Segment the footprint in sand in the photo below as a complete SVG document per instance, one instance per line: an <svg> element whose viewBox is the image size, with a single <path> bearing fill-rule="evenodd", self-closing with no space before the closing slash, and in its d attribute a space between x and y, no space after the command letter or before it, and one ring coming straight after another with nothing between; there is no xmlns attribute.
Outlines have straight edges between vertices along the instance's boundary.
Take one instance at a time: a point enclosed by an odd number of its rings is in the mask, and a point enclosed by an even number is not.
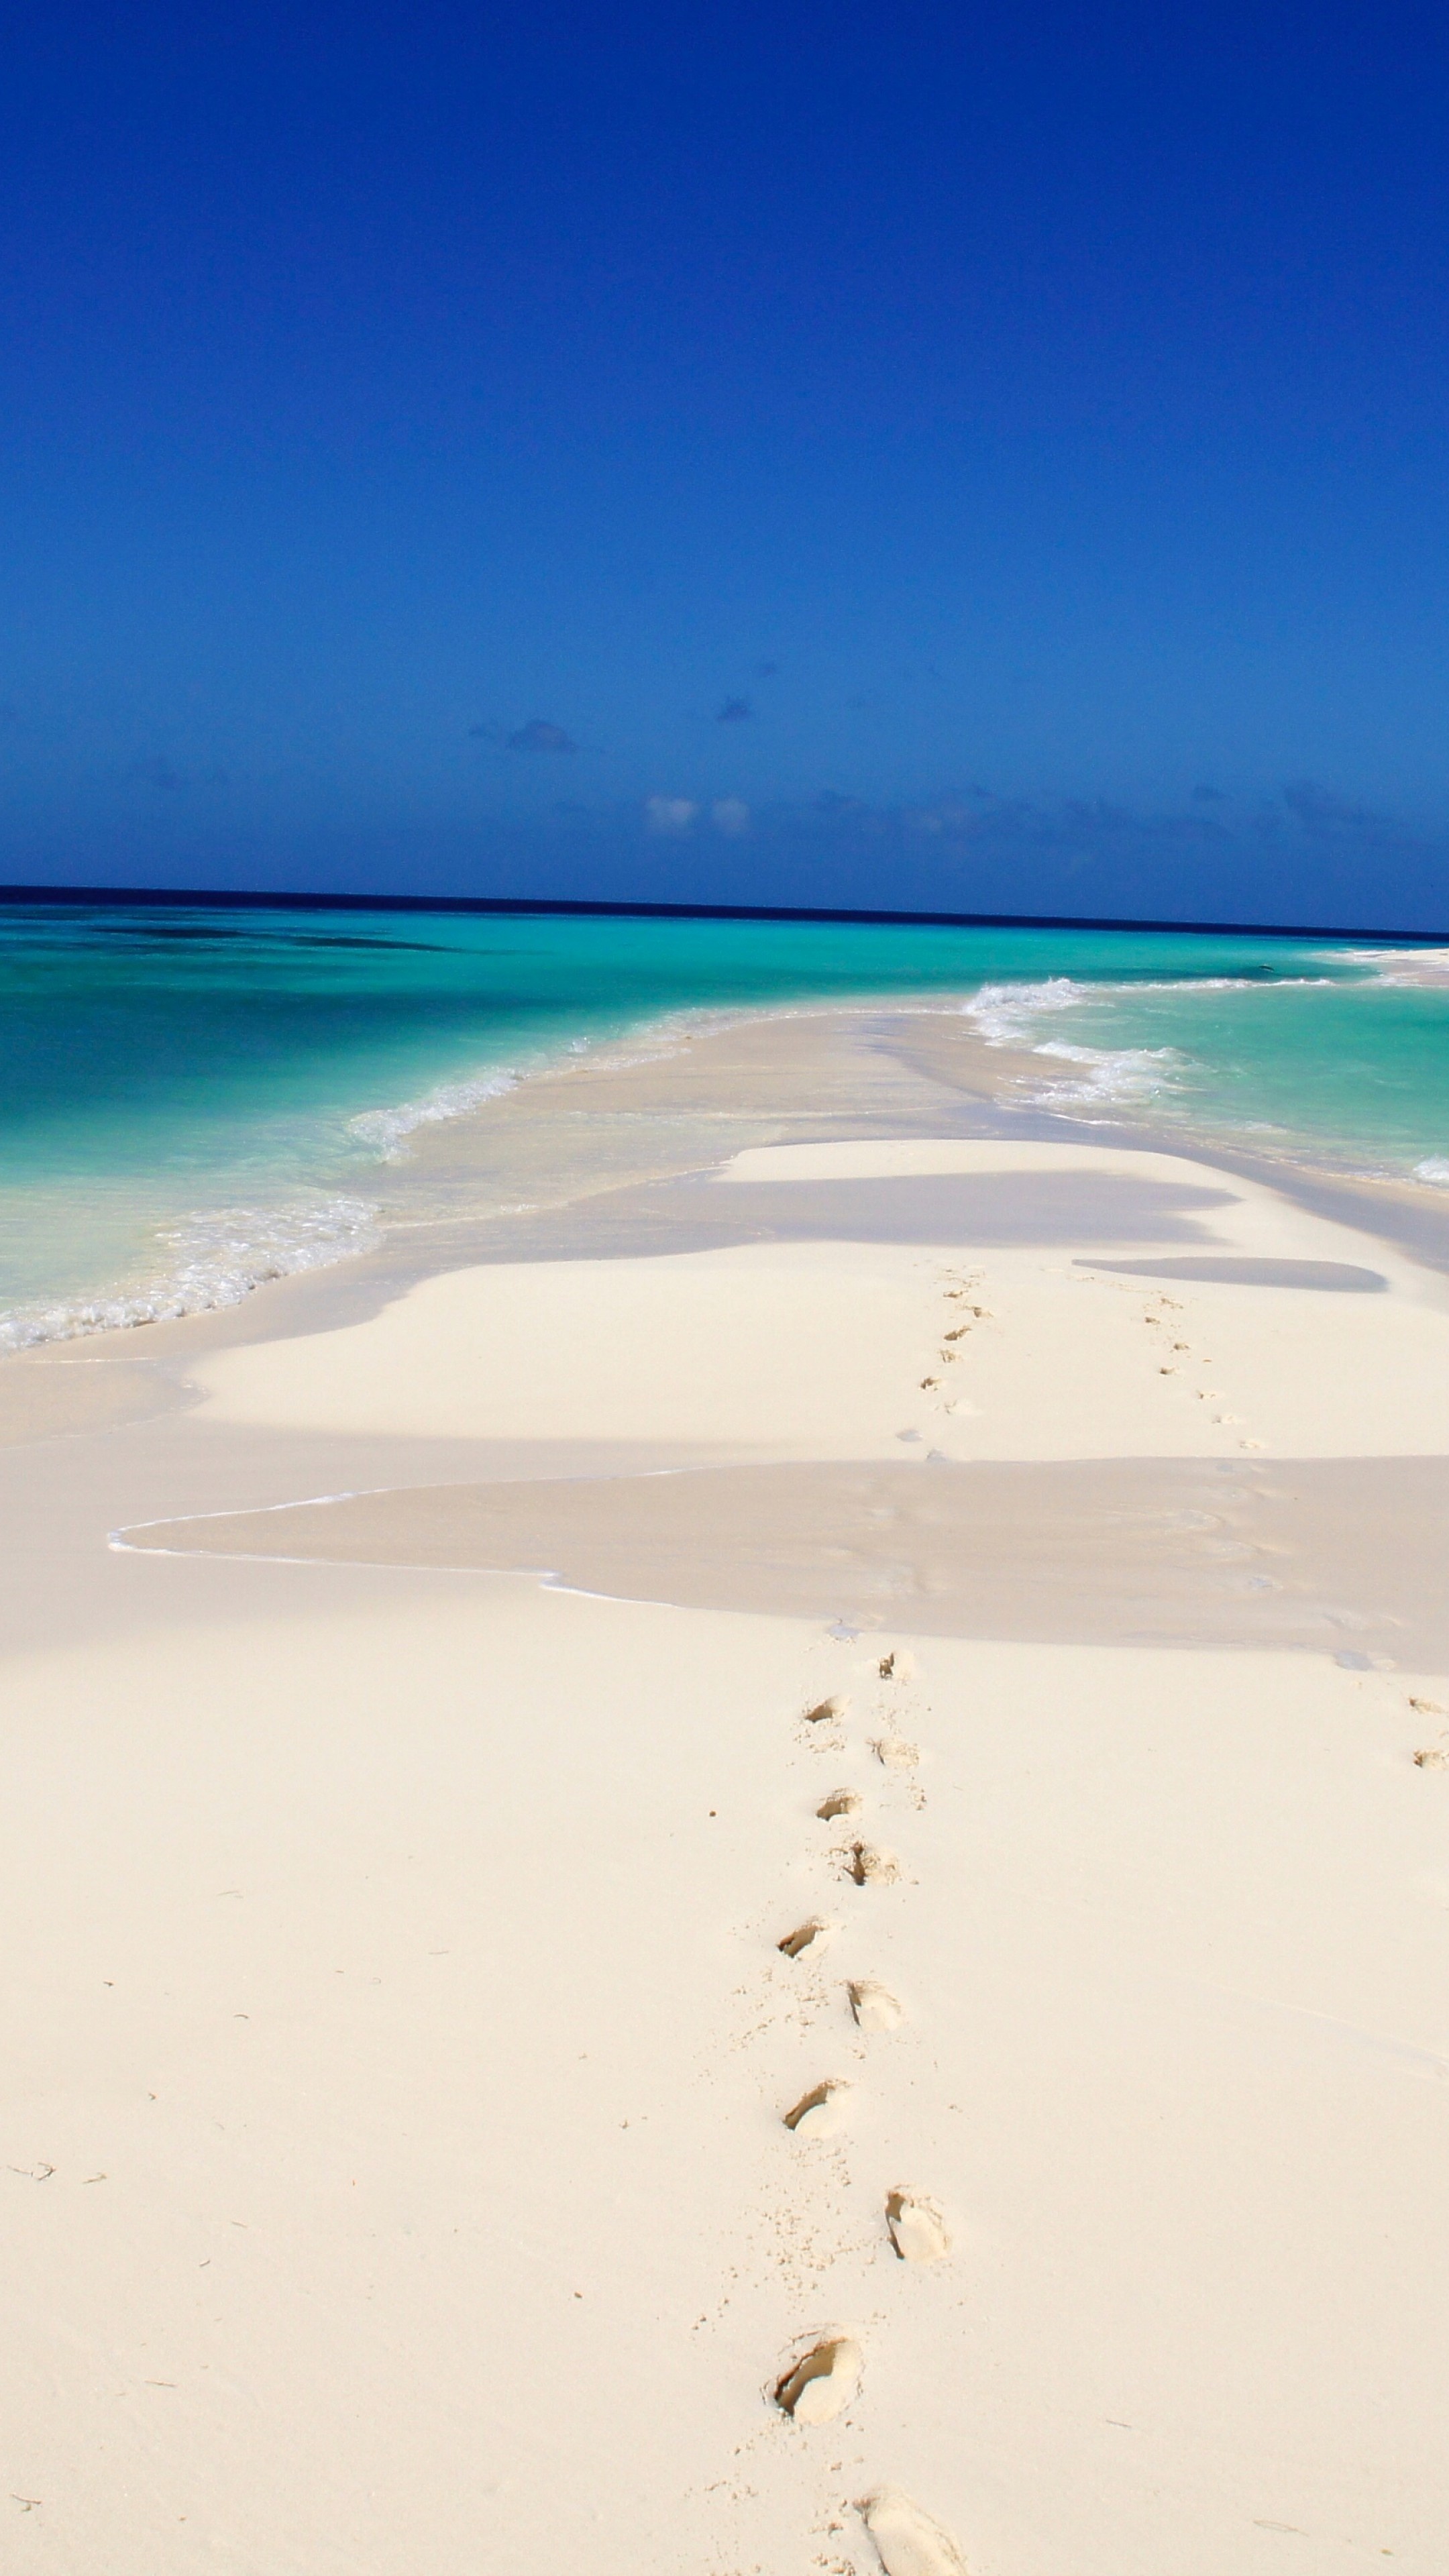
<svg viewBox="0 0 1449 2576"><path fill-rule="evenodd" d="M926 2263L942 2259L950 2250L950 2239L942 2213L934 2201L914 2191L894 2190L888 2194L886 2205L887 2225L897 2256L905 2262Z"/></svg>
<svg viewBox="0 0 1449 2576"><path fill-rule="evenodd" d="M1440 1745L1417 1749L1412 1756L1416 1767L1430 1770L1449 1769L1449 1754ZM1422 1695L1408 1695L1408 1707L1417 1714L1442 1717L1449 1713L1438 1703Z"/></svg>
<svg viewBox="0 0 1449 2576"><path fill-rule="evenodd" d="M896 2487L884 2487L862 2501L859 2509L887 2576L969 2576L963 2557L948 2533Z"/></svg>
<svg viewBox="0 0 1449 2576"><path fill-rule="evenodd" d="M857 2026L864 2032L882 2032L892 2030L899 2026L904 2017L900 2003L887 1987L875 1980L864 1979L849 1982L847 1989L851 2010Z"/></svg>
<svg viewBox="0 0 1449 2576"><path fill-rule="evenodd" d="M893 1855L881 1851L862 1842L855 1842L844 1855L845 1874L857 1887L872 1883L886 1884L899 1877L899 1866Z"/></svg>
<svg viewBox="0 0 1449 2576"><path fill-rule="evenodd" d="M796 2422L814 2425L829 2422L848 2405L859 2384L863 2363L861 2348L850 2336L839 2336L820 2341L794 2363L775 2385L775 2403Z"/></svg>
<svg viewBox="0 0 1449 2576"><path fill-rule="evenodd" d="M854 1815L861 1811L863 1800L858 1793L849 1789L841 1789L830 1794L819 1806L815 1812L818 1819L827 1822Z"/></svg>
<svg viewBox="0 0 1449 2576"><path fill-rule="evenodd" d="M843 1715L849 1707L849 1697L844 1694L831 1694L804 1712L804 1723L815 1724L831 1721Z"/></svg>
<svg viewBox="0 0 1449 2576"><path fill-rule="evenodd" d="M880 1660L878 1668L880 1680L885 1681L912 1679L917 1671L915 1660L908 1650L900 1649L889 1653Z"/></svg>
<svg viewBox="0 0 1449 2576"><path fill-rule="evenodd" d="M919 1762L920 1754L918 1746L898 1736L886 1736L874 1741L872 1748L878 1760L887 1767L910 1767Z"/></svg>
<svg viewBox="0 0 1449 2576"><path fill-rule="evenodd" d="M838 2133L845 2124L849 2099L849 2088L828 2079L813 2088L782 2116L784 2125L798 2137L824 2138Z"/></svg>
<svg viewBox="0 0 1449 2576"><path fill-rule="evenodd" d="M812 1919L801 1924L781 1938L775 1946L789 1959L818 1958L832 1939L836 1927L818 1919Z"/></svg>

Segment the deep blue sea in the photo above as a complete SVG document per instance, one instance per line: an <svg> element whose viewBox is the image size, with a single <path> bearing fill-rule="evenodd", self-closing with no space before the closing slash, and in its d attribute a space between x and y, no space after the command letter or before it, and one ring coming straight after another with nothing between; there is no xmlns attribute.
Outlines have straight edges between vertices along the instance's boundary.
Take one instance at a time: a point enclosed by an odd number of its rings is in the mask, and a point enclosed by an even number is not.
<svg viewBox="0 0 1449 2576"><path fill-rule="evenodd" d="M332 1261L376 1238L381 1180L423 1123L469 1115L563 1054L694 1015L886 996L962 1013L988 1043L1032 1051L1032 1072L1015 1094L1085 1120L1128 1117L1251 1142L1264 1151L1449 1187L1449 954L1188 934L357 912L0 905L0 1348L234 1300L260 1279Z"/></svg>

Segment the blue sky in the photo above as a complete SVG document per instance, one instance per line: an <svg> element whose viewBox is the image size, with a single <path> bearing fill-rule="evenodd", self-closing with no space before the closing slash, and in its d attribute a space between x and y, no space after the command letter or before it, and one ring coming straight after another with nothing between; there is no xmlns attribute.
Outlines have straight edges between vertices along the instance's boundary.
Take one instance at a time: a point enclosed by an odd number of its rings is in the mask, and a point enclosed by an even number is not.
<svg viewBox="0 0 1449 2576"><path fill-rule="evenodd" d="M738 901L1449 925L1449 401L1446 22L1430 8L865 7L601 8L75 8L60 0L11 37L0 99L0 878L49 881Z"/></svg>

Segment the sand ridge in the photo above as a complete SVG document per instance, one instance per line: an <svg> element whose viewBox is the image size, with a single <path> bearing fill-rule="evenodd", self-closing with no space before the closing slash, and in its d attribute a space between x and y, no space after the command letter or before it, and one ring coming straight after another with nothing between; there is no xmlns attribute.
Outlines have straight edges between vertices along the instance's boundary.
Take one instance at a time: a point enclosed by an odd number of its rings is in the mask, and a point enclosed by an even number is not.
<svg viewBox="0 0 1449 2576"><path fill-rule="evenodd" d="M768 1148L737 1157L700 1195L728 1204L762 1191L787 1212L823 1167L849 1201L836 1212L842 1239L780 1239L646 1257L491 1264L426 1280L362 1326L229 1350L194 1366L204 1419L221 1423L520 1438L668 1438L714 1457L883 1459L918 1441L950 1458L1449 1455L1448 1299L1440 1283L1396 1253L1245 1182L1208 1188L1201 1165L1116 1148L954 1141L933 1150L951 1169L914 1173L925 1147L919 1139L900 1149L913 1189L948 1194L937 1235L969 1244L970 1207L956 1209L951 1190L1019 1183L1026 1239L952 1257L942 1245L870 1235L870 1192L894 1186L885 1145ZM1095 1265L1136 1258L1154 1226L1165 1257L1196 1243L1207 1258L1363 1272L1386 1287L1374 1294L1182 1277L1157 1280ZM1063 1176L1098 1197L1130 1182L1139 1195L1135 1234L1098 1241L1086 1262L1073 1216L1052 1195ZM851 1206L869 1240L850 1238ZM780 1179L759 1177L782 1156Z"/></svg>

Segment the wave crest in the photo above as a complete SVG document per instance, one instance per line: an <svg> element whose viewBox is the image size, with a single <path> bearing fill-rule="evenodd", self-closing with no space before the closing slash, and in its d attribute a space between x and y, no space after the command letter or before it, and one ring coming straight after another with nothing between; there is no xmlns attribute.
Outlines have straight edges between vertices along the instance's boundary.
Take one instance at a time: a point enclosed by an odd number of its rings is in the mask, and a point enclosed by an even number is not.
<svg viewBox="0 0 1449 2576"><path fill-rule="evenodd" d="M419 1100L354 1116L348 1123L348 1133L377 1150L384 1161L403 1160L408 1139L425 1126L456 1120L515 1089L523 1076L511 1069L499 1069L464 1080L442 1085Z"/></svg>
<svg viewBox="0 0 1449 2576"><path fill-rule="evenodd" d="M1022 1093L1037 1106L1123 1106L1155 1098L1170 1085L1170 1070L1184 1061L1173 1048L1093 1048L1036 1036L1042 1018L1090 1005L1105 989L1085 986L1070 977L1055 977L1033 984L984 986L965 1008L965 1015L974 1020L988 1046L1024 1050L1082 1068L1076 1075L1049 1080Z"/></svg>

